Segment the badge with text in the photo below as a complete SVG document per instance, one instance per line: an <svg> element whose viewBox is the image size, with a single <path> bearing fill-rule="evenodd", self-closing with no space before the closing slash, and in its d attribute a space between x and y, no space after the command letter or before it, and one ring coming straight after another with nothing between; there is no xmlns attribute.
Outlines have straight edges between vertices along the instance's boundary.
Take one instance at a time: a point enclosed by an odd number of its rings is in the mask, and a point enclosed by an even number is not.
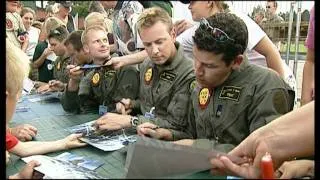
<svg viewBox="0 0 320 180"><path fill-rule="evenodd" d="M210 95L210 90L207 88L202 88L199 93L199 97L198 95L199 101L199 105L201 109L205 109L209 103L211 94Z"/></svg>
<svg viewBox="0 0 320 180"><path fill-rule="evenodd" d="M230 86L224 86L221 91L220 96L219 94L219 99L227 99L235 101L239 101L239 99L242 89L242 87Z"/></svg>
<svg viewBox="0 0 320 180"><path fill-rule="evenodd" d="M97 86L98 85L100 80L100 76L98 72L96 72L93 76L91 81L94 86Z"/></svg>
<svg viewBox="0 0 320 180"><path fill-rule="evenodd" d="M59 61L57 65L57 70L60 70L60 67L61 65Z"/></svg>
<svg viewBox="0 0 320 180"><path fill-rule="evenodd" d="M150 69L146 69L148 70L146 71L144 76L145 82L148 86L150 84L152 77L152 72L153 74L152 69L153 68L148 68Z"/></svg>
<svg viewBox="0 0 320 180"><path fill-rule="evenodd" d="M6 30L11 30L9 31L13 30L13 24L11 20L7 18L6 19Z"/></svg>
<svg viewBox="0 0 320 180"><path fill-rule="evenodd" d="M171 72L165 71L162 73L161 72L160 79L170 82L173 82L176 76L177 75Z"/></svg>

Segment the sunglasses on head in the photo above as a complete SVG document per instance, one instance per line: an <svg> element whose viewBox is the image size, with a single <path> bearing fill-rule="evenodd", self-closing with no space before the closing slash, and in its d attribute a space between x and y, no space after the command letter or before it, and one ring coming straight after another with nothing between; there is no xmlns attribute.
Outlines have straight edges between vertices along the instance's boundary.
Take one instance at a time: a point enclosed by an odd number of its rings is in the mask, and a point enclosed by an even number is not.
<svg viewBox="0 0 320 180"><path fill-rule="evenodd" d="M55 30L50 30L50 34L55 35L61 35L61 34L58 30L54 29Z"/></svg>
<svg viewBox="0 0 320 180"><path fill-rule="evenodd" d="M213 28L205 18L202 18L200 22L200 26L203 25L206 27L206 30L210 30L215 40L216 40L220 42L224 42L228 40L233 41L235 40L231 38L224 32L224 31L218 28Z"/></svg>

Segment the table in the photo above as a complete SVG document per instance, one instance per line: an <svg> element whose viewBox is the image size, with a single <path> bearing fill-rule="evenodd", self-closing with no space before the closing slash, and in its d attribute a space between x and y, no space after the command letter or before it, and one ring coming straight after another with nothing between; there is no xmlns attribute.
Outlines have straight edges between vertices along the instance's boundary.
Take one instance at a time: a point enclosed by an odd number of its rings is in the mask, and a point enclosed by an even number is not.
<svg viewBox="0 0 320 180"><path fill-rule="evenodd" d="M37 127L38 133L35 139L37 141L48 141L57 140L65 137L71 133L65 131L65 128L80 124L97 119L100 115L96 114L72 114L65 112L59 102L50 103L42 102L30 102L26 99L29 96L24 96L22 102L17 104L17 108L22 106L31 108L26 112L16 112L9 126L14 126L27 123ZM84 147L68 150L68 152L82 156L90 157L90 158L103 161L104 165L96 169L97 173L103 177L108 178L125 178L125 169L124 169L126 157L126 148L111 152L106 152L89 145ZM25 164L20 158L14 155L11 155L11 162L7 164L6 171L7 175L11 175L17 173ZM197 178L222 178L211 176L208 170L204 172L200 172L183 178L188 178L192 179ZM67 151L58 151L60 152L49 153L45 155L52 156L56 156Z"/></svg>

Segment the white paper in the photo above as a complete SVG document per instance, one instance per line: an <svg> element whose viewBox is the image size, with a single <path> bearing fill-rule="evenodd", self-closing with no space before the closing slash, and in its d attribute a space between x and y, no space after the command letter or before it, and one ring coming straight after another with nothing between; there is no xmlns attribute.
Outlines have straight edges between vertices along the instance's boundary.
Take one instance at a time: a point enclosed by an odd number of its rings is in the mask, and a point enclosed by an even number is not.
<svg viewBox="0 0 320 180"><path fill-rule="evenodd" d="M23 92L24 92L28 94L30 93L33 88L35 83L31 80L29 78L25 78L23 81Z"/></svg>
<svg viewBox="0 0 320 180"><path fill-rule="evenodd" d="M43 174L45 174L45 178L52 179L62 179L60 178L67 179L99 179L103 178L99 176L95 171L91 171L87 169L74 165L71 163L59 160L52 157L41 155L33 155L35 156L31 156L23 158L21 159L27 163L31 161L31 160L35 160L39 162L41 165L37 167L35 167L35 169Z"/></svg>

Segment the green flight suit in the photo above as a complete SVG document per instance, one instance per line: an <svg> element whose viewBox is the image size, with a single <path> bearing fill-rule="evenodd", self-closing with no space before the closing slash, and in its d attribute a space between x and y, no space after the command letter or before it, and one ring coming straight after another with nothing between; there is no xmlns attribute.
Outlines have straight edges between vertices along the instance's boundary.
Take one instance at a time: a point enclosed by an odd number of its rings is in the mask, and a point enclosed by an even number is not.
<svg viewBox="0 0 320 180"><path fill-rule="evenodd" d="M70 57L62 57L58 56L54 63L54 69L53 73L54 75L54 79L58 80L64 83L68 83L69 78L68 74L67 65L72 63L69 61L71 61Z"/></svg>
<svg viewBox="0 0 320 180"><path fill-rule="evenodd" d="M67 91L68 87L67 87L61 98L61 102L63 107L65 111L74 112L79 112L86 113L84 112L94 111L98 113L98 109L99 105L105 105L110 113L115 110L115 105L123 98L137 99L139 92L139 72L134 68L130 66L121 68L120 70L112 70L104 68L96 69L91 71L82 78L79 85L79 90L74 92Z"/></svg>
<svg viewBox="0 0 320 180"><path fill-rule="evenodd" d="M137 116L139 120L138 124L141 124L145 122L151 122L163 128L169 129L172 133L175 140L192 137L190 133L186 132L187 124L187 114L190 97L190 85L195 79L192 61L187 59L183 54L183 47L176 43L177 53L171 63L166 65L155 65L149 57L140 65L140 94L139 99L133 102L134 110L140 110L142 115ZM146 112L149 112L152 107L156 107L154 113L156 117L152 118L144 116Z"/></svg>
<svg viewBox="0 0 320 180"><path fill-rule="evenodd" d="M245 59L240 67L240 71L233 71L226 81L218 87L211 91L208 101L201 101L200 91L203 90L198 87L194 89L192 96L192 104L189 117L189 127L192 132L195 139L194 147L219 150L224 152L228 152L242 141L252 132L260 127L265 125L280 116L292 110L294 102L294 91L275 73L267 69L250 64ZM200 102L204 104L208 105L200 106Z"/></svg>

